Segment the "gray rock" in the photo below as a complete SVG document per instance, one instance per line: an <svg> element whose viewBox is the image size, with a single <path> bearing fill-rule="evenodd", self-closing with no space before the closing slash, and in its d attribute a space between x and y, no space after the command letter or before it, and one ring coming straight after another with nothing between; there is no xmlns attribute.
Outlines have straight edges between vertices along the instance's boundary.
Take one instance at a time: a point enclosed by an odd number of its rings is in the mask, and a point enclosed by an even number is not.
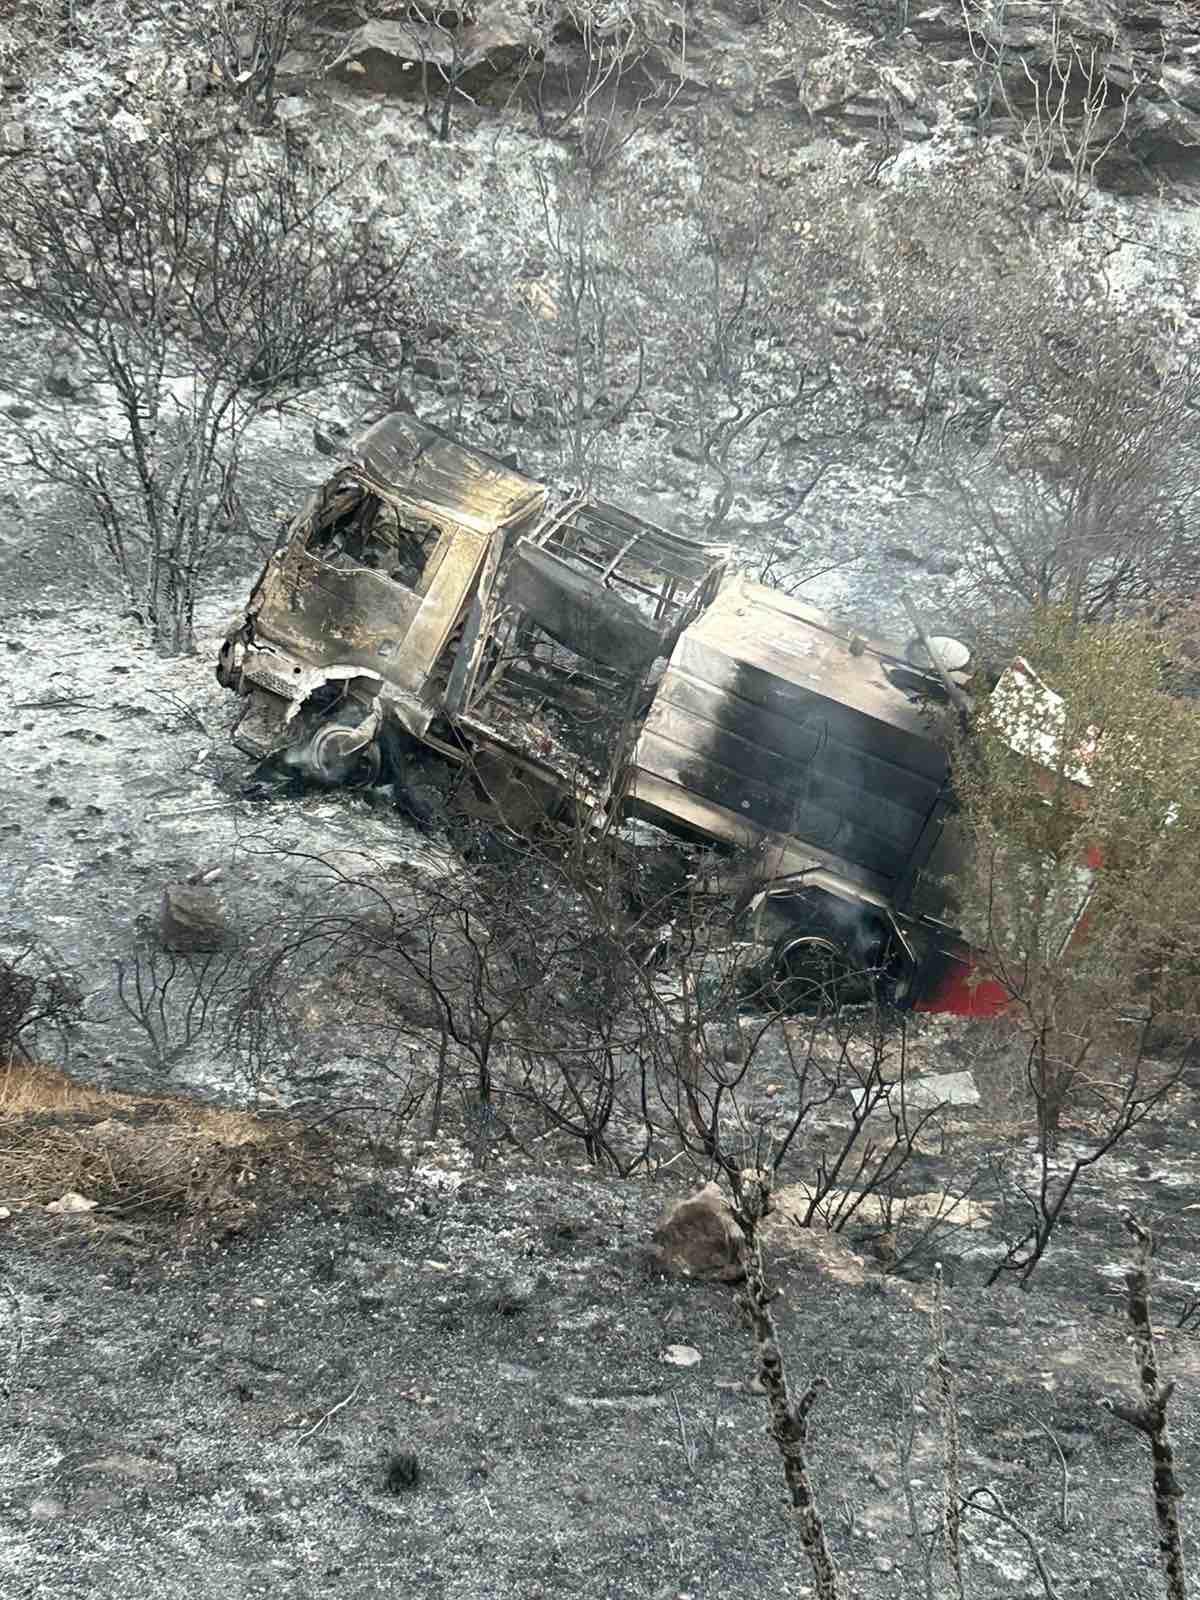
<svg viewBox="0 0 1200 1600"><path fill-rule="evenodd" d="M443 358L425 354L416 356L412 364L413 371L417 374L440 383L452 381L455 376L455 369L453 363Z"/></svg>
<svg viewBox="0 0 1200 1600"><path fill-rule="evenodd" d="M752 117L757 107L758 99L757 85L753 69L745 62L741 62L735 67L731 84L732 108L735 116L744 120Z"/></svg>
<svg viewBox="0 0 1200 1600"><path fill-rule="evenodd" d="M961 570L962 562L958 556L946 551L936 551L926 558L924 564L926 571L932 575L951 576Z"/></svg>
<svg viewBox="0 0 1200 1600"><path fill-rule="evenodd" d="M219 949L228 942L230 930L223 906L215 892L207 887L178 884L169 886L164 890L160 914L159 931L161 942L166 949L182 953L201 952Z"/></svg>
<svg viewBox="0 0 1200 1600"><path fill-rule="evenodd" d="M420 95L424 73L429 67L448 76L453 70L464 94L472 98L525 61L534 38L531 22L520 10L497 5L456 43L450 31L420 17L414 8L409 21L369 21L350 35L336 73L361 91L409 97Z"/></svg>
<svg viewBox="0 0 1200 1600"><path fill-rule="evenodd" d="M18 396L6 396L0 404L0 410L13 420L18 422L28 420L36 414L36 408L26 400Z"/></svg>
<svg viewBox="0 0 1200 1600"><path fill-rule="evenodd" d="M81 1463L79 1473L94 1473L147 1487L151 1487L173 1482L176 1477L176 1468L171 1464L158 1460L118 1451L106 1456Z"/></svg>
<svg viewBox="0 0 1200 1600"><path fill-rule="evenodd" d="M16 121L7 121L0 124L0 151L15 154L25 150L27 143L27 132L24 124Z"/></svg>
<svg viewBox="0 0 1200 1600"><path fill-rule="evenodd" d="M727 1282L738 1281L744 1275L739 1260L740 1234L728 1205L717 1185L711 1181L703 1189L671 1206L661 1218L653 1236L653 1256L663 1270L687 1277L712 1278Z"/></svg>
<svg viewBox="0 0 1200 1600"><path fill-rule="evenodd" d="M687 435L679 433L671 441L670 447L672 454L682 459L697 463L701 462L703 458L698 448Z"/></svg>
<svg viewBox="0 0 1200 1600"><path fill-rule="evenodd" d="M908 1079L903 1086L903 1104L911 1110L920 1111L930 1110L939 1106L969 1106L979 1104L980 1096L969 1070ZM890 1106L899 1106L901 1098L899 1088L894 1085L884 1098ZM862 1091L850 1090L847 1097L858 1107L862 1099Z"/></svg>
<svg viewBox="0 0 1200 1600"><path fill-rule="evenodd" d="M326 413L315 420L313 431L313 440L314 448L323 455L332 456L339 454L344 448L350 437L350 429L342 418Z"/></svg>
<svg viewBox="0 0 1200 1600"><path fill-rule="evenodd" d="M66 1514L66 1507L63 1502L50 1495L41 1495L32 1502L29 1509L30 1517L36 1521L46 1522L56 1520Z"/></svg>
<svg viewBox="0 0 1200 1600"><path fill-rule="evenodd" d="M53 356L45 381L47 391L62 398L76 398L86 383L86 375L79 357L72 352L62 351Z"/></svg>
<svg viewBox="0 0 1200 1600"><path fill-rule="evenodd" d="M514 1316L527 1309L533 1301L537 1289L532 1277L514 1274L503 1279L495 1288L491 1297L494 1309L504 1316Z"/></svg>

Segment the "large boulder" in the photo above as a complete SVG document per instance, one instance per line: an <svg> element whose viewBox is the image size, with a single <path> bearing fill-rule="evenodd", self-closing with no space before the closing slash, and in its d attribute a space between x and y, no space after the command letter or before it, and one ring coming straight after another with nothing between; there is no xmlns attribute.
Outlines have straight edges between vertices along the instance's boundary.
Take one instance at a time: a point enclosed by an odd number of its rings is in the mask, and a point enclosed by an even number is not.
<svg viewBox="0 0 1200 1600"><path fill-rule="evenodd" d="M1116 140L1097 174L1097 182L1139 187L1167 176L1200 182L1200 11L1191 0L1143 0L1136 8L1120 0L1066 0L1052 7L1043 0L1008 0L1007 4L969 13L973 19L969 33L960 0L929 0L910 9L909 26L916 38L939 59L961 65L965 87L962 115L974 121L985 113L984 132L1013 133L1009 104L1020 123L1035 116L1048 97L1055 101L1067 77L1065 126L1069 140L1077 139L1083 128L1086 103L1104 108L1091 130L1091 149L1097 154L1115 134ZM989 76L998 62L1004 89L989 88Z"/></svg>
<svg viewBox="0 0 1200 1600"><path fill-rule="evenodd" d="M396 21L376 20L365 23L351 35L335 72L359 90L414 98L427 92L436 103L451 80L468 97L476 99L491 83L512 73L528 56L535 39L530 21L518 11L494 5L476 22L463 24L460 32L415 16Z"/></svg>
<svg viewBox="0 0 1200 1600"><path fill-rule="evenodd" d="M652 1254L661 1270L681 1276L727 1282L738 1282L745 1276L740 1260L741 1235L727 1201L716 1183L710 1182L698 1192L674 1203L662 1216L653 1234Z"/></svg>

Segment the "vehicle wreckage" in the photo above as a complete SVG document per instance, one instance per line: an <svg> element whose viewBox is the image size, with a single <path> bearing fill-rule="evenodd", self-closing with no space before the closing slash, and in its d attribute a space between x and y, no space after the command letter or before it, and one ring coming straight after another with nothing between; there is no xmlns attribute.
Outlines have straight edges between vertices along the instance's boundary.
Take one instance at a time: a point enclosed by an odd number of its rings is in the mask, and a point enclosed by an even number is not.
<svg viewBox="0 0 1200 1600"><path fill-rule="evenodd" d="M506 462L403 414L381 419L348 447L343 463L289 524L219 654L218 681L246 698L233 738L247 754L281 760L321 782L373 782L417 743L459 765L506 825L522 831L547 814L633 819L736 857L739 877L729 890L779 979L837 967L882 975L891 1003L920 1010L992 1015L1005 1000L994 984L973 980L971 950L953 924L950 759L942 727L947 700L961 699L944 646L923 636L907 650L869 639L815 608L732 570L728 548L699 544L589 496L554 501L546 488Z"/></svg>

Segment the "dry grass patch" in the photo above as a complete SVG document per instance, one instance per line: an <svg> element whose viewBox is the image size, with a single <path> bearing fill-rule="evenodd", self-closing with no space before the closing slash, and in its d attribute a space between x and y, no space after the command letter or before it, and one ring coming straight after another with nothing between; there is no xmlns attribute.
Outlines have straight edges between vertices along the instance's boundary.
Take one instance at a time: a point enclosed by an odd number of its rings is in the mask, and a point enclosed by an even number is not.
<svg viewBox="0 0 1200 1600"><path fill-rule="evenodd" d="M97 1106L112 1106L119 1102L136 1102L137 1097L97 1090L77 1082L60 1069L43 1064L12 1061L0 1070L0 1119L57 1111L84 1111Z"/></svg>
<svg viewBox="0 0 1200 1600"><path fill-rule="evenodd" d="M203 1105L178 1096L145 1096L88 1088L54 1067L15 1064L0 1074L0 1205L44 1205L74 1191L108 1214L149 1214L178 1218L251 1209L281 1180L292 1190L321 1180L327 1170L314 1143L301 1124L276 1117Z"/></svg>

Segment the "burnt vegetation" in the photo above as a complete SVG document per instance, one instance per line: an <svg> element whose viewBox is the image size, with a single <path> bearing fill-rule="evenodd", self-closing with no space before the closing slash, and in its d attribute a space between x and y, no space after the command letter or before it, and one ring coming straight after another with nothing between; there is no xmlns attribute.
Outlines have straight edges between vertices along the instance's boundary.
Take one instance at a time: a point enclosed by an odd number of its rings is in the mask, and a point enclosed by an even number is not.
<svg viewBox="0 0 1200 1600"><path fill-rule="evenodd" d="M89 507L100 535L99 569L117 581L134 614L168 652L192 648L196 600L218 555L249 528L240 492L243 439L255 420L334 381L391 377L402 363L401 336L412 326L416 302L405 242L387 238L366 218L349 250L335 242L346 179L288 145L255 153L228 135L200 140L193 125L178 117L152 141L107 131L67 159L36 155L9 162L2 173L0 291L67 344L83 368L82 378L110 394L120 420L117 432L100 442L48 429L21 430L27 463L43 480L75 491Z"/></svg>
<svg viewBox="0 0 1200 1600"><path fill-rule="evenodd" d="M1019 1504L1002 1467L972 1444L970 1318L1017 1319L1091 1231L1126 1229L1135 1253L1124 1278L1138 1394L1101 1405L1149 1454L1153 1530L1168 1600L1186 1595L1186 1458L1167 1421L1192 1416L1152 1320L1152 1224L1111 1205L1106 1182L1158 1179L1147 1151L1195 1152L1190 1135L1200 1039L1197 364L1189 330L1112 288L1105 183L1141 170L1146 65L1126 71L1116 41L1074 34L1057 5L1036 50L1014 55L1001 6L952 5L975 111L928 172L900 162L918 103L887 53L921 47L908 4L853 8L874 30L851 75L845 36L809 7L759 3L716 21L761 35L774 76L723 78L716 139L692 52L695 8L548 2L496 20L486 5L343 6L318 19L297 0L213 1L161 25L188 69L180 102L61 141L4 131L0 153L0 329L12 470L61 502L73 583L116 595L133 632L167 656L210 648L204 609L267 557L251 602L224 638L219 681L239 694L239 737L258 767L194 758L231 825L228 850L266 886L220 939L184 950L122 904L95 984L15 926L0 947L0 1206L149 1228L212 1252L297 1196L354 1193L344 1210L386 1234L426 1162L458 1162L468 1184L579 1170L614 1189L706 1183L766 1419L816 1595L843 1600L868 1567L927 1600L989 1594L1006 1561L1049 1600L1084 1591L1067 1553L1074 1461L1029 1399L1056 1486ZM818 1435L842 1375L821 1348L789 1349L788 1294L819 1292L783 1265L797 1239L848 1256L896 1327L901 1294L930 1314L893 1404L895 1558L872 1555L851 1498L825 1469ZM927 579L928 629L890 567L871 603L915 620L917 640L894 648L803 606L806 582L867 567L883 550ZM313 494L263 468L266 429L314 419L337 473ZM510 491L500 532L465 494L451 513L410 486L451 459L461 434L487 492ZM330 95L375 94L357 151L324 139L292 102L304 73ZM374 1487L420 1508L440 1479L419 1450L370 1447ZM691 633L725 588L786 665ZM137 1095L66 1076L83 1035L135 1041L101 1063L105 1085L125 1067L159 1086ZM904 710L854 742L863 659ZM198 1062L253 1114L166 1095ZM806 626L835 654L841 697L807 695L828 662L787 646ZM690 1481L720 1457L716 1414L703 1451L671 1390ZM58 49L91 48L95 8L71 5L53 24ZM1196 1284L1173 1279L1176 1352L1200 1323ZM479 1297L517 1329L536 1292L506 1284ZM351 849L357 825L383 817L404 851ZM520 130L511 171L479 133L503 117ZM408 1231L436 1250L444 1217L412 1203ZM671 504L660 527L621 507L622 489ZM775 132L761 151L743 133L769 97ZM22 366L25 339L51 348L49 379ZM187 703L171 738L213 739ZM386 146L372 130L399 103L409 119ZM476 179L495 209L465 225ZM627 1280L664 1263L622 1250ZM429 161L455 176L428 204ZM845 531L877 489L867 536ZM823 137L849 106L859 133ZM1161 1232L1179 1244L1187 1197Z"/></svg>

